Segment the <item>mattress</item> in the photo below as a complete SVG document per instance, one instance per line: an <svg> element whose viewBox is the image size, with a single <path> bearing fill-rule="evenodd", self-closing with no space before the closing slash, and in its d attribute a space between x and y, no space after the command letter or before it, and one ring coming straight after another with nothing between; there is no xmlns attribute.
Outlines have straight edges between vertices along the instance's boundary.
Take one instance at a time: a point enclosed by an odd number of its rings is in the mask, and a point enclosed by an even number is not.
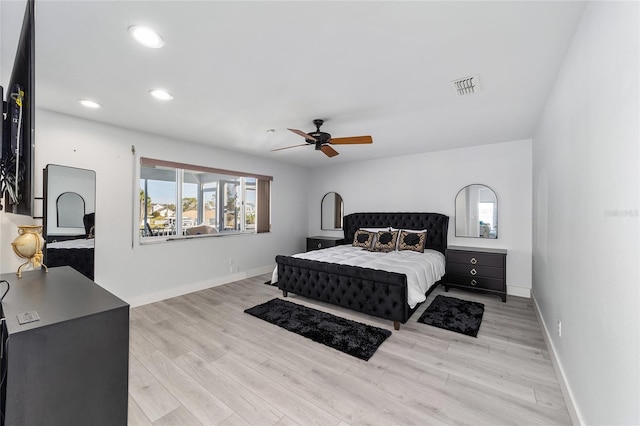
<svg viewBox="0 0 640 426"><path fill-rule="evenodd" d="M81 239L77 239L55 242L47 243L46 246L47 249L79 249L94 248L95 244L95 239L79 238Z"/></svg>
<svg viewBox="0 0 640 426"><path fill-rule="evenodd" d="M330 263L355 266L405 274L407 278L407 303L411 309L426 299L425 294L430 287L445 275L445 255L435 250L426 250L422 253L408 250L396 251L385 253L368 251L361 248L348 245L342 245L325 249L296 254L293 257ZM277 282L277 265L272 275L272 283Z"/></svg>

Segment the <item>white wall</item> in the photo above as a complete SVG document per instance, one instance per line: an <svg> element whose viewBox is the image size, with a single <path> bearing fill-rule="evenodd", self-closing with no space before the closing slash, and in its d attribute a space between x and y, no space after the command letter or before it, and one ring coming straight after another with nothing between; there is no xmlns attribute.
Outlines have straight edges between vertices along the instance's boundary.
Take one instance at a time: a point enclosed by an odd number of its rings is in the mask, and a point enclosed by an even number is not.
<svg viewBox="0 0 640 426"><path fill-rule="evenodd" d="M638 2L591 2L587 7L535 133L533 144L534 221L533 226L533 292L577 411L579 422L591 425L640 425L640 331L639 216L639 109L638 105L639 7ZM562 321L562 338L557 335L557 321Z"/></svg>
<svg viewBox="0 0 640 426"><path fill-rule="evenodd" d="M335 231L320 231L320 202L325 192L336 191L344 198L345 214L368 211L423 211L443 213L450 216L448 244L481 247L503 248L508 250L507 263L507 282L509 294L529 297L531 285L531 230L532 223L531 200L531 140L524 140L460 149L450 150L347 164L313 170L309 192L309 235L343 235ZM497 240L455 237L455 196L464 185L483 183L497 192L498 210L499 235Z"/></svg>
<svg viewBox="0 0 640 426"><path fill-rule="evenodd" d="M36 171L36 194L42 194L42 168L49 163L96 170L96 282L120 297L135 304L177 294L182 290L197 289L270 271L275 264L275 254L304 251L307 223L306 198L307 171L298 167L238 153L196 145L79 119L38 109L36 119ZM272 233L219 237L150 245L132 244L134 199L138 199L137 181L134 175L134 158L131 152L132 144L136 149L136 155L273 176L271 205L272 211ZM11 229L15 229L14 221L24 218L9 214L2 214L2 244L7 245L13 238ZM2 261L2 272L14 271L20 262L13 253L4 251ZM239 273L230 274L229 257L239 269Z"/></svg>
<svg viewBox="0 0 640 426"><path fill-rule="evenodd" d="M26 6L26 0L17 0L15 1L0 1L0 27L1 31L0 44L0 83L6 91L10 79L19 38L22 26L24 14Z"/></svg>

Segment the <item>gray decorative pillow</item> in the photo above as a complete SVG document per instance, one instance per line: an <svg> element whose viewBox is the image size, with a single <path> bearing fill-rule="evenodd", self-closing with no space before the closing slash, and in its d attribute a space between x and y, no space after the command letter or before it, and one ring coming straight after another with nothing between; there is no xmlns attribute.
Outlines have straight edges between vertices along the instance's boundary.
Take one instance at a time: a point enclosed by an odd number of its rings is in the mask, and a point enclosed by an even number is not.
<svg viewBox="0 0 640 426"><path fill-rule="evenodd" d="M413 232L401 231L399 243L398 250L409 250L418 252L423 253L425 245L426 237L426 232L414 233Z"/></svg>
<svg viewBox="0 0 640 426"><path fill-rule="evenodd" d="M379 231L376 236L376 240L373 247L374 251L390 251L395 250L398 235L398 231Z"/></svg>
<svg viewBox="0 0 640 426"><path fill-rule="evenodd" d="M361 230L357 230L354 236L352 245L355 247L371 248L374 236L374 233L372 232Z"/></svg>

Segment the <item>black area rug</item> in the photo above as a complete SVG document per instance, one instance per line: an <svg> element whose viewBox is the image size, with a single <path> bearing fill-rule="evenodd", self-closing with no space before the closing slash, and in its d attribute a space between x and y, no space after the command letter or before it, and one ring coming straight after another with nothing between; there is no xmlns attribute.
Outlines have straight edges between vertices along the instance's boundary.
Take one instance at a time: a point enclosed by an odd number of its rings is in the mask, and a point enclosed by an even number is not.
<svg viewBox="0 0 640 426"><path fill-rule="evenodd" d="M484 306L482 303L467 301L455 298L438 295L417 321L423 323L474 337L477 337L484 311Z"/></svg>
<svg viewBox="0 0 640 426"><path fill-rule="evenodd" d="M392 334L391 331L360 323L310 308L277 298L243 311L259 318L293 332L363 360L367 360L372 356L383 341Z"/></svg>

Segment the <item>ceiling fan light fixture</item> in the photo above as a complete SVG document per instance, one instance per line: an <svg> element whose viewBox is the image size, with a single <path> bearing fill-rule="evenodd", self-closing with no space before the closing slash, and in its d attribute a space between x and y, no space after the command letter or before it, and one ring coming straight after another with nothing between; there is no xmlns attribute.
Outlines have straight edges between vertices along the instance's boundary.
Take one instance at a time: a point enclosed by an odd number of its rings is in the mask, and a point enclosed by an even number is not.
<svg viewBox="0 0 640 426"><path fill-rule="evenodd" d="M165 43L163 38L159 34L153 30L147 27L137 26L129 26L128 30L132 37L141 44L147 47L152 48L158 48L163 47Z"/></svg>
<svg viewBox="0 0 640 426"><path fill-rule="evenodd" d="M153 89L149 91L150 95L157 99L161 100L166 101L174 99L173 95L167 91L163 89Z"/></svg>

